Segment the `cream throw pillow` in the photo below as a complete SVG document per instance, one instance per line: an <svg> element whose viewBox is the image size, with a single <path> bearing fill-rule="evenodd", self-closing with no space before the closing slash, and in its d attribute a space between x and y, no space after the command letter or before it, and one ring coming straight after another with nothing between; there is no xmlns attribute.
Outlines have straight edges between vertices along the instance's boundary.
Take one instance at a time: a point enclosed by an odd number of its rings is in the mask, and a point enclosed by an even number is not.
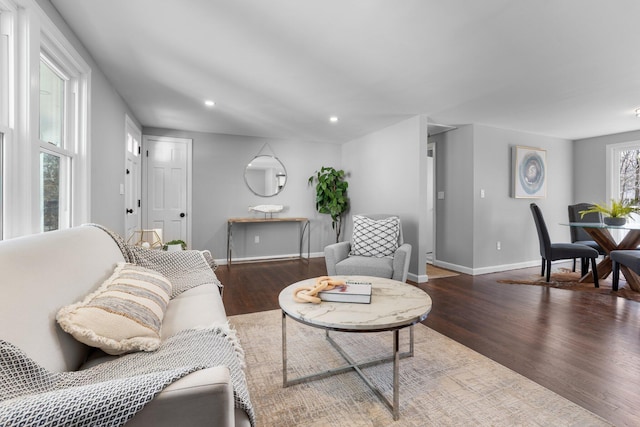
<svg viewBox="0 0 640 427"><path fill-rule="evenodd" d="M61 308L56 318L62 329L79 341L90 346L97 347L109 354L116 355L134 351L154 351L160 346L160 331L163 319L171 293L171 282L161 274L143 267L125 263L119 263L114 272L96 291L89 295L83 301Z"/></svg>

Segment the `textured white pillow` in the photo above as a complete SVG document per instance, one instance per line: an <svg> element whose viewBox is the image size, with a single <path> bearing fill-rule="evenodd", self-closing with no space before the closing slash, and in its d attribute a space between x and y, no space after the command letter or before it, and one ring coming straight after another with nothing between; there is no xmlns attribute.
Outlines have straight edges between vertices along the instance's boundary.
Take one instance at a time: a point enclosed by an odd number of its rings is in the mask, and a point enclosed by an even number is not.
<svg viewBox="0 0 640 427"><path fill-rule="evenodd" d="M143 267L125 263L119 263L114 272L96 291L89 295L82 301L60 309L56 318L62 329L84 344L102 349L106 353L115 355L135 351L154 351L160 346L160 331L163 318L170 298L172 286L168 279L161 274Z"/></svg>
<svg viewBox="0 0 640 427"><path fill-rule="evenodd" d="M379 220L375 220L359 215L353 215L353 222L354 225L352 238L350 255L355 255L373 257L386 257L393 256L398 247L399 227L399 218L395 216Z"/></svg>

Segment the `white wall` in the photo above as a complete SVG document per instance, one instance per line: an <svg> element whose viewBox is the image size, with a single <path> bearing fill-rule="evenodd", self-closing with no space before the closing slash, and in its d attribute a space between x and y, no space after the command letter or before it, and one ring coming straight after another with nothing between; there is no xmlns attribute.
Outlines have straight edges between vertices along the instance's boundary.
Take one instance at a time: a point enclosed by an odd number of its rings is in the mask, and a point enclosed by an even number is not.
<svg viewBox="0 0 640 427"><path fill-rule="evenodd" d="M421 163L426 164L426 137L421 148L421 118L417 116L347 143L342 146L342 163L348 175L349 191L351 206L345 226L345 240L350 239L352 227L351 215L361 213L386 213L398 215L401 219L405 241L413 246L409 272L414 276L424 275L426 262L419 263L418 258L426 259L426 255L420 258L419 227L421 216L426 216L426 197L420 193L426 191L426 178Z"/></svg>

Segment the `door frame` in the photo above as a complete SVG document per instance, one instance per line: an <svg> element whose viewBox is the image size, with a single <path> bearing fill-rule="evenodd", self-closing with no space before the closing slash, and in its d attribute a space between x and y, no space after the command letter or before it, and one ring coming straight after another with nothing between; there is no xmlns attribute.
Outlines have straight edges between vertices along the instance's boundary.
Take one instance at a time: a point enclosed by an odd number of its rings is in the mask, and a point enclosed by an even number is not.
<svg viewBox="0 0 640 427"><path fill-rule="evenodd" d="M128 157L129 155L127 147L128 142L127 139L129 133L135 133L138 138L141 150L142 138L142 131L126 113L125 115L125 133L124 137L125 151L124 149L125 157L124 161L125 169L125 175L128 164ZM142 204L142 189L141 185L142 179L142 156L140 150L139 157L139 167L136 185L138 189L138 196ZM142 228L142 212L141 208L138 208L138 218L136 226L137 230ZM125 234L124 238L128 240L127 231L128 215L125 210L124 216L124 224ZM122 193L124 196L125 209L128 207L126 205L127 201L127 187L125 182Z"/></svg>
<svg viewBox="0 0 640 427"><path fill-rule="evenodd" d="M437 229L436 216L437 207L436 164L436 145L435 141L428 141L427 146L427 157L430 150L432 153L432 170L428 170L429 177L428 178L432 187L431 190L431 200L432 206L431 217L432 226L430 231L431 235L429 238L431 241L431 262L434 266L437 260L436 253L436 241L437 243L436 234Z"/></svg>
<svg viewBox="0 0 640 427"><path fill-rule="evenodd" d="M193 248L192 233L192 176L193 164L192 150L193 140L188 138L169 137L165 136L147 135L142 135L142 199L142 225L143 229L148 229L148 203L145 202L148 200L148 176L147 172L148 164L148 154L149 140L157 141L161 141L186 144L187 148L187 165L186 176L187 180L186 197L186 226L187 234L186 241L189 248Z"/></svg>

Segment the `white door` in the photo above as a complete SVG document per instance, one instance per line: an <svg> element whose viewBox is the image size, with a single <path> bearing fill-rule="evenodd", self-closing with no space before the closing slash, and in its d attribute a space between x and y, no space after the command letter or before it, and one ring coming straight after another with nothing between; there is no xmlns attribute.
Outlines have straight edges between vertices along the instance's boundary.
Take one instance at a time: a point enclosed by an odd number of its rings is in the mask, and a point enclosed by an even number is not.
<svg viewBox="0 0 640 427"><path fill-rule="evenodd" d="M150 136L144 135L143 140L143 167L144 171L143 188L143 204L144 218L143 225L145 229L162 229L162 241L183 240L191 248L191 163L192 139Z"/></svg>
<svg viewBox="0 0 640 427"><path fill-rule="evenodd" d="M128 116L125 116L125 123L126 137L124 190L125 212L125 239L129 239L133 235L134 231L141 229L141 191L142 181L140 173L141 169L140 152L141 132Z"/></svg>

